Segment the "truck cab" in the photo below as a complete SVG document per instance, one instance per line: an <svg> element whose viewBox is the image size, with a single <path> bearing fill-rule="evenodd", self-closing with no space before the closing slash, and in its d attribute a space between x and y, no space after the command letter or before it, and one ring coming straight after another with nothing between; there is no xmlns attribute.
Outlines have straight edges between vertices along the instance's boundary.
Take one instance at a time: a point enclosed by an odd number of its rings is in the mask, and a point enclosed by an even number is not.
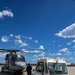
<svg viewBox="0 0 75 75"><path fill-rule="evenodd" d="M66 62L65 60L59 59L52 59L46 58L48 59L42 59L38 60L36 67L36 72L33 73L33 75L68 75L67 67Z"/></svg>

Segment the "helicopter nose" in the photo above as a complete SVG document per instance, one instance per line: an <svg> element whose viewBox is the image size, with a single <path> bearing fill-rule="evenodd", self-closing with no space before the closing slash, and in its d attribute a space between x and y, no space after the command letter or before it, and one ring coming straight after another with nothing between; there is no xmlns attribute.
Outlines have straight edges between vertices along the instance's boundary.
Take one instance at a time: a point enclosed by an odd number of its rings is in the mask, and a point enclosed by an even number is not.
<svg viewBox="0 0 75 75"><path fill-rule="evenodd" d="M15 63L17 67L20 67L25 69L26 67L26 63L24 62L17 62Z"/></svg>

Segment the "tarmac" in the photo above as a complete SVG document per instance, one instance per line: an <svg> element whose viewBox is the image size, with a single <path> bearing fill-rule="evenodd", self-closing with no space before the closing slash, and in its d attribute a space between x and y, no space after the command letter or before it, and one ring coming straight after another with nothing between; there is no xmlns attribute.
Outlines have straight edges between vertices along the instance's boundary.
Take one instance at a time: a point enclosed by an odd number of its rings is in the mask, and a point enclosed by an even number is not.
<svg viewBox="0 0 75 75"><path fill-rule="evenodd" d="M75 75L75 67L68 67L68 75ZM13 75L15 74L5 72L1 72L1 68L2 66L0 64L0 75ZM24 71L24 75L27 75L26 71L25 73ZM32 66L34 70L35 67Z"/></svg>

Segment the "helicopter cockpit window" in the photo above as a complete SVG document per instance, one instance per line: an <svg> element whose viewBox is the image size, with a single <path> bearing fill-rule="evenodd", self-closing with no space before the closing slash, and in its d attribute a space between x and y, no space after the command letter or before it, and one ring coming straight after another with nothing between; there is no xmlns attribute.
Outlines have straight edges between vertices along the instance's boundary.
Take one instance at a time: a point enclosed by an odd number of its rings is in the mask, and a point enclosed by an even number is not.
<svg viewBox="0 0 75 75"><path fill-rule="evenodd" d="M17 59L17 61L21 61L25 62L25 58L22 56L18 56Z"/></svg>
<svg viewBox="0 0 75 75"><path fill-rule="evenodd" d="M11 59L11 63L14 63L17 59L17 55L12 55Z"/></svg>
<svg viewBox="0 0 75 75"><path fill-rule="evenodd" d="M39 72L44 72L44 62L39 62L36 68L36 71Z"/></svg>
<svg viewBox="0 0 75 75"><path fill-rule="evenodd" d="M67 67L65 63L48 63L49 71L50 74L67 74L68 72L67 71Z"/></svg>
<svg viewBox="0 0 75 75"><path fill-rule="evenodd" d="M19 55L17 56L18 55L13 55L11 58L11 63L13 63L19 61L25 62L25 58L24 57Z"/></svg>

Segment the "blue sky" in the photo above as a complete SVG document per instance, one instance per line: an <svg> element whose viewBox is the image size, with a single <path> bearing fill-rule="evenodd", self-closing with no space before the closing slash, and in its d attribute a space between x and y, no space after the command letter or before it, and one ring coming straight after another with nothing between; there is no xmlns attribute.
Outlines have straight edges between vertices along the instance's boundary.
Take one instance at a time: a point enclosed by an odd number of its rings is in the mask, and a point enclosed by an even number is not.
<svg viewBox="0 0 75 75"><path fill-rule="evenodd" d="M0 3L0 48L9 49L14 49L25 50L27 52L28 49L34 49L35 51L34 50L34 54L31 54L23 53L24 56L28 58L27 61L28 62L32 63L36 63L38 59L43 58L49 57L50 58L57 58L66 59L67 63L75 63L75 1L73 0L12 0L14 1L8 0L1 0ZM6 53L0 53L0 62L4 62L4 59L3 59ZM42 49L42 51L40 51L35 50L35 49ZM49 50L49 52L48 52L44 50Z"/></svg>

